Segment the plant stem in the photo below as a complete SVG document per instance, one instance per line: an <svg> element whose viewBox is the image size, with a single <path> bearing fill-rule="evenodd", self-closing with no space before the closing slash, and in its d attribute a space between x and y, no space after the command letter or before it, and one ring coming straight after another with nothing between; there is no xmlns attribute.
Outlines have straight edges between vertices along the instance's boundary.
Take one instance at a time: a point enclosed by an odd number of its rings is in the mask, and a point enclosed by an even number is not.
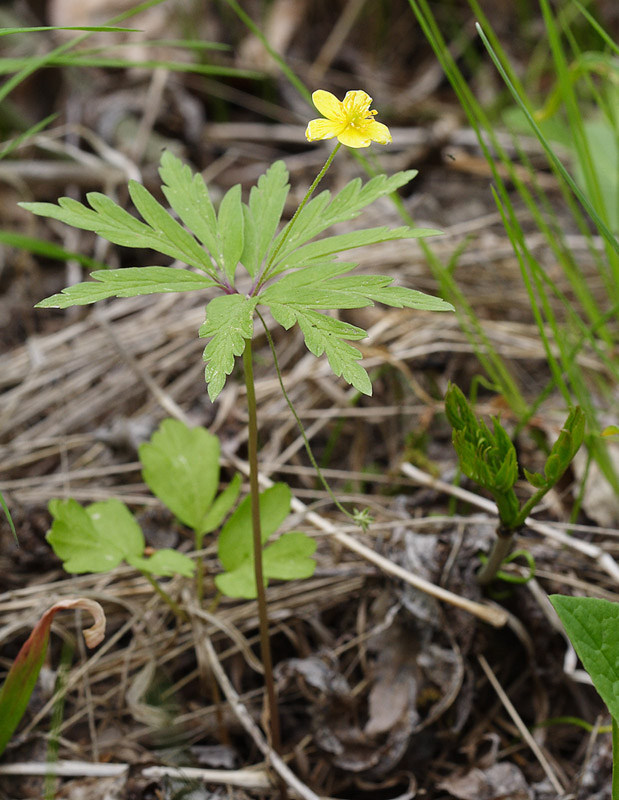
<svg viewBox="0 0 619 800"><path fill-rule="evenodd" d="M313 192L328 170L337 152L342 145L338 142L326 161L322 168L314 180L303 199L294 213L293 216L283 231L281 238L269 260L265 273L260 283L260 285L270 278L269 273L283 245L289 236L292 229L297 218L309 200Z"/></svg>
<svg viewBox="0 0 619 800"><path fill-rule="evenodd" d="M184 610L173 599L158 583L150 573L140 570L141 574L147 579L157 593L179 619L182 622L188 622L188 617Z"/></svg>
<svg viewBox="0 0 619 800"><path fill-rule="evenodd" d="M503 561L511 551L513 542L516 532L515 530L504 529L500 527L497 530L497 537L494 543L487 562L482 567L477 575L477 582L481 585L487 585L493 580Z"/></svg>
<svg viewBox="0 0 619 800"><path fill-rule="evenodd" d="M611 717L612 721L612 752L613 756L612 765L612 777L611 800L619 800L619 727L617 722L614 717Z"/></svg>
<svg viewBox="0 0 619 800"><path fill-rule="evenodd" d="M243 355L243 361L247 394L248 422L248 455L251 503L254 559L254 573L256 582L261 656L264 672L269 722L271 746L278 753L281 749L281 744L278 709L273 676L267 603L264 583L262 553L262 541L260 515L258 473L258 435L255 391L252 356L252 344L250 339L246 339Z"/></svg>

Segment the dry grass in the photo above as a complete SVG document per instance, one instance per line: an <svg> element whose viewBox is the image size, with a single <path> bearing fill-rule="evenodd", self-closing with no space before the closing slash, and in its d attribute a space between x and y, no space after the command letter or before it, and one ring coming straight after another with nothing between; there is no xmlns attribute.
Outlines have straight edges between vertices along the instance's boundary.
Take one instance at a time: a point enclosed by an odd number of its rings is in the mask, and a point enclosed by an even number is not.
<svg viewBox="0 0 619 800"><path fill-rule="evenodd" d="M263 479L288 481L296 499L290 526L315 535L319 543L316 577L268 589L287 763L301 782L292 794L371 800L424 797L602 798L610 762L608 736L567 726L535 727L551 717L580 716L595 724L603 709L557 626L545 593L576 591L617 600L619 529L583 517L580 525L567 526L578 487L566 480L519 542L536 557L537 577L498 600L483 598L474 580L477 549L488 547L494 525L492 505L452 486L456 466L441 401L449 379L467 386L480 369L471 345L453 316L369 308L348 317L370 331L361 346L375 386L373 398L359 398L306 350L299 335L274 330L283 380L329 481L342 501L369 509L376 520L365 535L342 522L308 464L302 440L281 394L264 336L256 330L257 383ZM206 398L198 328L204 318L204 299L193 295L142 297L61 314L31 310L32 304L80 275L75 263L62 270L10 251L0 312L8 319L6 345L0 356L1 486L19 527L20 549L3 527L0 561L0 670L8 667L27 633L51 600L78 594L99 600L108 615L108 637L94 654L86 654L71 617L56 623L49 662L25 720L0 769L0 797L41 797L41 782L10 774L19 761L27 775L40 774L50 733L50 713L60 700L52 686L63 640L76 651L62 692L66 704L57 735L61 760L80 762L59 786L57 797L172 798L179 787L159 766L197 786L194 797L274 797L268 760L260 750L262 697L255 603L223 601L215 609L199 608L182 579L167 580L166 590L183 604L188 620L177 620L144 579L125 567L106 574L67 578L44 542L49 498L74 497L83 504L116 496L137 511L149 544L191 550L189 537L148 492L141 478L136 448L167 415L205 426L221 437L225 478L245 467L244 388L234 374L214 407ZM250 185L273 158L284 158L294 187L289 213L324 160L321 148L304 148L298 109L283 110L243 86L212 85L206 94L245 104L245 119L201 126L198 140L162 132L179 129L179 107L191 119L195 79L125 73L131 91L121 96L103 73L99 101L82 107L83 124L68 123L37 139L24 157L0 166L4 206L97 188L122 198L126 178L141 175L149 188L156 188L152 154L163 140L192 155L217 193L237 182ZM406 90L398 82L397 53L375 73L357 62L355 80L367 80L370 93L387 86L385 104L402 108L394 146L383 158L387 173L414 165L422 172L405 204L419 224L445 230L431 245L444 262L467 235L457 270L487 337L533 398L548 379L545 356L511 250L489 196L483 162L453 109L439 102L438 124L411 127L405 111L414 101L431 117L441 76L417 63L416 78ZM361 268L397 276L397 283L430 292L438 291L417 245L406 241L361 254ZM41 228L17 211L10 223L31 234L55 235L63 245L111 263L127 263L126 255L62 227ZM552 397L517 439L528 467L539 455L531 430L552 437L565 417ZM298 41L296 66L328 76L334 89L351 76L333 65L333 41L326 36L320 55L308 62ZM141 147L101 129L105 97L138 123ZM360 171L355 163L342 157L329 179L336 189ZM387 200L373 207L364 224L398 222ZM592 380L605 369L593 352L582 351L578 363ZM338 13L340 38L365 4L350 2ZM508 411L484 394L477 409L515 424ZM202 552L208 577L218 572L214 541ZM131 105L147 88L156 107ZM574 234L572 244L588 264L587 244ZM177 90L187 102L170 111L169 96ZM264 115L280 120L266 129L250 118ZM245 66L253 64L250 36L242 49ZM529 246L543 247L532 230ZM215 596L211 578L205 596Z"/></svg>

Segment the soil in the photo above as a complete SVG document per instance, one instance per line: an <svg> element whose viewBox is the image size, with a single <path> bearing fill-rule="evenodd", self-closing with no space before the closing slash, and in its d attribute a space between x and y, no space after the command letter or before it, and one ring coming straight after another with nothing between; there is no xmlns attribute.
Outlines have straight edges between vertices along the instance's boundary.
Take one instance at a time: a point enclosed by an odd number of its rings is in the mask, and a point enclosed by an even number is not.
<svg viewBox="0 0 619 800"><path fill-rule="evenodd" d="M571 470L535 516L548 527L524 529L516 544L535 559L535 578L479 588L474 575L495 534L496 516L474 500L480 491L464 481L465 501L454 494L457 466L442 402L449 380L467 392L483 372L461 316L372 307L341 316L371 333L360 345L373 379L373 397L360 397L306 350L300 333L271 326L285 384L327 480L347 508L368 508L374 520L366 532L348 523L318 482L277 382L267 341L257 329L255 342L262 473L291 487L293 494L326 522L327 531L296 511L284 526L317 538L317 568L313 578L269 586L271 635L283 740L282 757L312 796L355 800L456 799L603 800L610 797L611 747L606 709L577 662L546 597L556 591L617 599L615 579L601 559L584 554L577 543L590 542L614 560L619 525L612 496L583 502L571 543L552 536L570 521L580 484ZM108 618L105 642L89 652L79 632L85 620L68 611L56 618L46 660L24 719L0 762L0 798L116 798L124 800L278 797L273 771L241 719L239 705L258 727L265 725L256 602L221 599L215 609L216 539L204 539L205 603L200 607L186 578L161 581L192 619L179 621L145 578L126 566L103 574L68 576L47 542L49 499L73 497L82 504L118 497L136 514L149 546L192 552L191 533L149 492L141 477L137 448L174 409L221 438L223 484L246 465L246 410L242 376L235 370L215 405L206 396L199 327L204 318L205 295L164 295L113 301L66 311L34 310L34 303L88 274L75 260L54 260L7 244L0 263L0 448L0 486L16 525L18 545L4 519L0 523L0 679L43 612L58 599L79 595L100 601ZM209 62L259 71L259 78L206 76L166 69L54 68L36 73L21 84L2 108L5 139L52 112L59 114L47 130L0 162L1 230L39 238L115 267L152 264L152 253L112 247L90 235L26 213L16 203L101 190L129 208L126 182L137 175L160 200L156 165L166 146L204 174L216 199L238 182L246 193L274 159L283 159L291 175L290 217L331 147L304 141L307 107L226 4L214 4L202 15L195 1L170 2L141 15L123 56L190 59L162 42L153 55L143 42L195 36L232 45ZM401 195L417 225L445 231L429 245L443 263L468 239L455 268L458 284L529 402L536 398L549 380L548 365L516 260L492 198L490 172L406 2L375 4L275 1L243 4L306 84L341 93L364 86L394 133L393 146L373 152L387 174L414 167L420 174ZM476 410L485 416L498 413L514 437L521 461L534 471L565 417L561 398L549 396L522 430L506 402L481 383ZM359 253L360 270L391 275L402 285L439 295L441 288L419 243L395 242ZM98 24L131 3L17 2L2 25ZM530 156L598 294L594 262L569 219L558 189L534 147ZM509 39L511 57L521 64L540 20L523 25L505 2L491 11L499 36L518 24L524 35ZM416 576L498 616L497 626L415 587ZM335 191L365 171L350 153L341 152L323 185ZM66 34L15 37L6 53L27 56L65 41ZM362 226L402 224L392 203L384 198L362 215ZM513 193L531 248L549 271L557 265ZM77 763L74 773L46 782L40 771L48 759ZM355 9L359 15L335 52L319 48ZM497 98L499 83L481 67L471 75L472 86ZM472 32L472 16L457 2L444 23ZM383 558L381 562L347 546L339 531ZM232 697L218 687L217 664L231 682ZM596 376L595 354L584 353L581 367ZM528 574L518 559L506 569L515 580ZM608 3L607 25L617 24L615 4Z"/></svg>

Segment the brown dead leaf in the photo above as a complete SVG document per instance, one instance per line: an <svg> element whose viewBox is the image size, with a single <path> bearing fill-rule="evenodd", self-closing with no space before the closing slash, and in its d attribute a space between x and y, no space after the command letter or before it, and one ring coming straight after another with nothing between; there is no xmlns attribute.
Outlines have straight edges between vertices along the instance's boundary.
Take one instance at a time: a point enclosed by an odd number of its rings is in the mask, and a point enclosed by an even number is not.
<svg viewBox="0 0 619 800"><path fill-rule="evenodd" d="M503 762L494 765L485 770L474 768L464 775L457 777L449 777L442 781L438 787L450 793L451 796L460 800L533 800L533 794L519 768L514 764Z"/></svg>

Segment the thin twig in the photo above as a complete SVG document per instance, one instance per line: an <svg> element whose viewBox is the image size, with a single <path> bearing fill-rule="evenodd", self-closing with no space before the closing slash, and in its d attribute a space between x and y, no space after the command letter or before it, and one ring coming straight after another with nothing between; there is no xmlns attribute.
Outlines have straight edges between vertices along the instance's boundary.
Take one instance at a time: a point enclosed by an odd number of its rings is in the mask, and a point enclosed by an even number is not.
<svg viewBox="0 0 619 800"><path fill-rule="evenodd" d="M560 795L565 794L565 789L561 784L543 752L533 737L502 687L488 663L483 655L478 655L478 660L488 679L498 696L507 712L516 726L523 739L527 744L537 759L556 792Z"/></svg>
<svg viewBox="0 0 619 800"><path fill-rule="evenodd" d="M304 800L320 800L319 796L299 780L275 751L269 745L258 726L254 721L245 707L241 702L238 694L234 689L220 663L210 639L206 637L204 641L204 645L209 657L212 669L224 694L237 718L246 731L252 738L273 769L292 791Z"/></svg>

